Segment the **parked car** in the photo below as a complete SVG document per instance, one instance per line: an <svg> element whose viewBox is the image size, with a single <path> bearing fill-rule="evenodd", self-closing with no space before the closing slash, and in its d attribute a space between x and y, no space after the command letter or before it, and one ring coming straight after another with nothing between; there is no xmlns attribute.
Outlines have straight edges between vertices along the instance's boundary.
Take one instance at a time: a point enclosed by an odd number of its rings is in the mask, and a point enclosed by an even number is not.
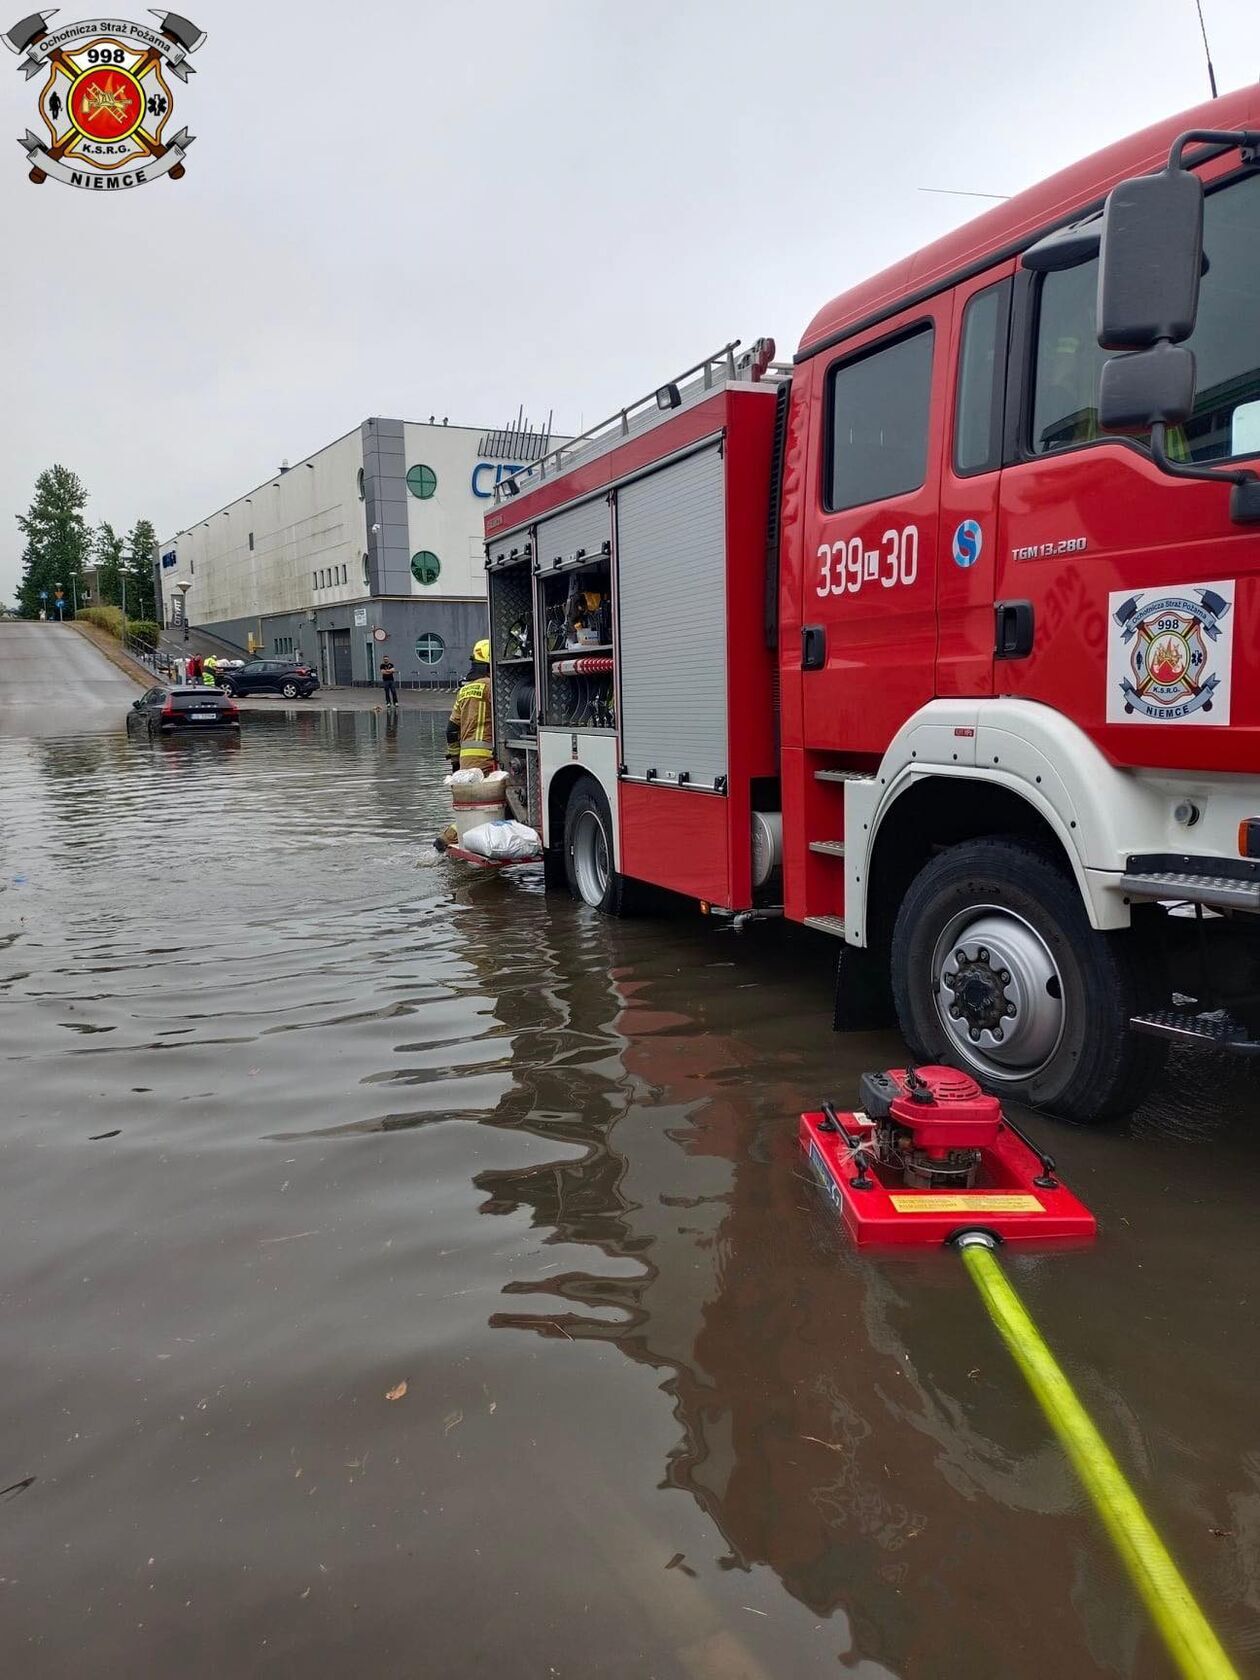
<svg viewBox="0 0 1260 1680"><path fill-rule="evenodd" d="M230 695L222 689L195 685L168 685L154 686L133 703L126 720L129 731L145 728L151 737L176 731L203 732L212 730L221 732L238 731L240 727L239 711Z"/></svg>
<svg viewBox="0 0 1260 1680"><path fill-rule="evenodd" d="M222 678L222 685L229 695L246 695L256 693L277 693L288 699L299 697L307 698L320 687L319 677L307 666L283 659L255 659L227 671Z"/></svg>

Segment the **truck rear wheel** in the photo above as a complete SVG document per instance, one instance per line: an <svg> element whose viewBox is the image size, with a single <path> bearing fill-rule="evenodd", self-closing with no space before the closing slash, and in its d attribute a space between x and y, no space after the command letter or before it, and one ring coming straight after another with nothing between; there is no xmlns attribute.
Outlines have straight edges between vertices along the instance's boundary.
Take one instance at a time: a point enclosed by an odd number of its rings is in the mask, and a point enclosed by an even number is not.
<svg viewBox="0 0 1260 1680"><path fill-rule="evenodd" d="M1165 1045L1130 1032L1129 1018L1153 1001L1153 974L1139 963L1136 936L1130 932L1099 933L1091 927L1076 884L1046 851L1013 836L959 843L936 858L914 878L898 913L892 940L892 985L901 1029L916 1058L964 1067L993 1091L1083 1122L1128 1112L1137 1105L1164 1062Z"/></svg>
<svg viewBox="0 0 1260 1680"><path fill-rule="evenodd" d="M621 916L632 913L632 883L615 871L612 818L607 799L600 785L591 776L585 776L572 788L566 808L563 843L565 871L570 892L573 897L608 915Z"/></svg>

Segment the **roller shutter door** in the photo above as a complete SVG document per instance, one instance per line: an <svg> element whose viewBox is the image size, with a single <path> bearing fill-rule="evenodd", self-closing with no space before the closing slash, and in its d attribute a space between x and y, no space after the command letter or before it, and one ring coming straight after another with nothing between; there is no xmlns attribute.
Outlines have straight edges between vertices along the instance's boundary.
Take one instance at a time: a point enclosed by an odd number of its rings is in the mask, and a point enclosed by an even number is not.
<svg viewBox="0 0 1260 1680"><path fill-rule="evenodd" d="M594 499L539 523L537 555L543 572L549 571L557 559L567 563L573 560L578 550L584 550L588 556L597 556L610 537L611 527L610 510L605 493Z"/></svg>
<svg viewBox="0 0 1260 1680"><path fill-rule="evenodd" d="M728 773L724 493L724 462L717 444L624 487L617 495L618 591L623 757L628 775L640 779L653 770L660 781L675 782L684 772L692 783L711 787Z"/></svg>

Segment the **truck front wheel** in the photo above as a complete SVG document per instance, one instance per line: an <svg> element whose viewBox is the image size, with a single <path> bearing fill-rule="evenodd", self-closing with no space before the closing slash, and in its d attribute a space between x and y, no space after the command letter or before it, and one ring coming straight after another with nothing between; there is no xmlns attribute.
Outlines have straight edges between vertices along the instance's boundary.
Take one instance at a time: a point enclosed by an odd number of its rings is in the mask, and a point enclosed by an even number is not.
<svg viewBox="0 0 1260 1680"><path fill-rule="evenodd" d="M922 869L908 890L895 922L891 958L893 991L902 1032L917 1058L964 1067L995 1092L1077 1120L1096 1121L1135 1108L1163 1064L1165 1045L1130 1032L1128 1019L1159 997L1150 963L1139 964L1136 934L1093 930L1075 882L1043 848L1013 837L977 840L951 847Z"/></svg>
<svg viewBox="0 0 1260 1680"><path fill-rule="evenodd" d="M572 789L566 806L563 845L566 878L572 897L608 915L621 916L631 913L632 883L615 871L611 813L604 791L592 777L584 776Z"/></svg>

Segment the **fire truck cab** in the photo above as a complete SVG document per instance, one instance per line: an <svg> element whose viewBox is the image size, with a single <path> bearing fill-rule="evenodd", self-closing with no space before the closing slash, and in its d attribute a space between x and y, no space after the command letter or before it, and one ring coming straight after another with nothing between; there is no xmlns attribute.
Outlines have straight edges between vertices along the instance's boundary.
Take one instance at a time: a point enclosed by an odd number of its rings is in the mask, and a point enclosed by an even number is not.
<svg viewBox="0 0 1260 1680"><path fill-rule="evenodd" d="M1260 579L1260 90L1251 88L1154 127L1050 179L826 305L807 329L791 366L774 363L770 341L724 349L500 486L486 523L497 749L517 813L543 834L551 878L609 914L630 909L640 882L668 889L732 916L780 913L841 941L837 1024L864 1025L895 1015L916 1059L961 1065L998 1093L1088 1120L1133 1106L1171 1040L1260 1052Z"/></svg>

